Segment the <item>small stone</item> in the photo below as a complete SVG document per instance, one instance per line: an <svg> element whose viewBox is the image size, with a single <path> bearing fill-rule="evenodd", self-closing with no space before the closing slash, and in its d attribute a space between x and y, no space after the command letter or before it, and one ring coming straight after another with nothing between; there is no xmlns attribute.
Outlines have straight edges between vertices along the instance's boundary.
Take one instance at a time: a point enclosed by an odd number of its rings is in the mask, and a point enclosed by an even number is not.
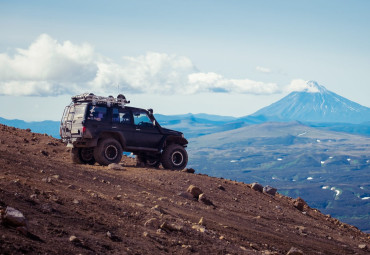
<svg viewBox="0 0 370 255"><path fill-rule="evenodd" d="M267 185L267 187L266 185L263 189L263 193L269 194L270 195L275 196L275 195L277 191L277 189Z"/></svg>
<svg viewBox="0 0 370 255"><path fill-rule="evenodd" d="M122 196L121 195L117 195L113 198L116 200L121 200Z"/></svg>
<svg viewBox="0 0 370 255"><path fill-rule="evenodd" d="M29 128L26 129L27 132L31 132L31 129Z"/></svg>
<svg viewBox="0 0 370 255"><path fill-rule="evenodd" d="M203 217L202 216L198 223L199 225L203 225L204 226L205 225L205 221Z"/></svg>
<svg viewBox="0 0 370 255"><path fill-rule="evenodd" d="M361 244L357 246L359 247L359 248L363 250L367 250L367 245L365 244Z"/></svg>
<svg viewBox="0 0 370 255"><path fill-rule="evenodd" d="M57 180L61 177L58 175L54 175L51 177Z"/></svg>
<svg viewBox="0 0 370 255"><path fill-rule="evenodd" d="M193 229L197 230L199 232L204 233L206 230L204 226L202 226L195 224L197 225L193 225L192 228Z"/></svg>
<svg viewBox="0 0 370 255"><path fill-rule="evenodd" d="M149 233L145 231L144 233L143 231L143 237L148 237L149 235Z"/></svg>
<svg viewBox="0 0 370 255"><path fill-rule="evenodd" d="M195 173L195 170L192 168L187 168L183 170L181 171L183 172L190 173L194 174L192 173Z"/></svg>
<svg viewBox="0 0 370 255"><path fill-rule="evenodd" d="M73 204L79 204L80 203L79 200L75 199L73 200Z"/></svg>
<svg viewBox="0 0 370 255"><path fill-rule="evenodd" d="M226 238L222 235L218 238L221 240L225 239Z"/></svg>
<svg viewBox="0 0 370 255"><path fill-rule="evenodd" d="M218 188L219 189L223 191L225 191L225 188L221 185L219 185Z"/></svg>
<svg viewBox="0 0 370 255"><path fill-rule="evenodd" d="M76 243L80 241L76 236L73 235L69 237L69 241L72 242Z"/></svg>
<svg viewBox="0 0 370 255"><path fill-rule="evenodd" d="M192 185L190 185L187 190L187 192L191 194L193 197L198 199L199 195L203 193L201 189L196 186Z"/></svg>
<svg viewBox="0 0 370 255"><path fill-rule="evenodd" d="M119 164L115 163L110 164L108 165L108 169L117 170L124 170L124 167Z"/></svg>
<svg viewBox="0 0 370 255"><path fill-rule="evenodd" d="M304 253L302 251L297 248L293 247L290 247L292 248L288 251L287 255L303 255Z"/></svg>
<svg viewBox="0 0 370 255"><path fill-rule="evenodd" d="M43 178L42 181L47 183L51 183L52 181L51 177L45 177L47 178Z"/></svg>
<svg viewBox="0 0 370 255"><path fill-rule="evenodd" d="M254 190L262 193L263 191L263 186L260 184L256 182L254 184L253 182L251 188Z"/></svg>
<svg viewBox="0 0 370 255"><path fill-rule="evenodd" d="M43 150L41 150L40 153L45 156L49 156L49 153L47 151Z"/></svg>

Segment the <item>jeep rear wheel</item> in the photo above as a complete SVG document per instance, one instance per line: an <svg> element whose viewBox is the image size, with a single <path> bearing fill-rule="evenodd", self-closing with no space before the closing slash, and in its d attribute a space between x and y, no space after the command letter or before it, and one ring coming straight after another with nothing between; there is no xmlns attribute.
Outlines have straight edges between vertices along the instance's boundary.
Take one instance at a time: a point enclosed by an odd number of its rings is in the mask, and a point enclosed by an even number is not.
<svg viewBox="0 0 370 255"><path fill-rule="evenodd" d="M97 162L101 165L108 165L112 163L118 163L121 161L122 155L123 152L122 147L118 141L112 138L108 138L99 141L97 146L94 151L94 156Z"/></svg>
<svg viewBox="0 0 370 255"><path fill-rule="evenodd" d="M73 163L80 164L88 164L92 165L96 162L93 154L94 152L94 148L72 148L71 152L71 156Z"/></svg>
<svg viewBox="0 0 370 255"><path fill-rule="evenodd" d="M188 156L186 151L184 147L180 145L176 144L172 144L165 148L163 153L161 159L162 164L165 169L180 170L184 169L186 167L188 160Z"/></svg>

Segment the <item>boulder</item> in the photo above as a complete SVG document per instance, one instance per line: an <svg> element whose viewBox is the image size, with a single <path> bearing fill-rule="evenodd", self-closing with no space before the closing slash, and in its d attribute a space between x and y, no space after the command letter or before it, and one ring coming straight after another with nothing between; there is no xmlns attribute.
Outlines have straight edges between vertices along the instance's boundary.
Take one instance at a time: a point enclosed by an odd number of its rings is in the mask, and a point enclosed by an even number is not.
<svg viewBox="0 0 370 255"><path fill-rule="evenodd" d="M255 182L254 184L253 182L251 188L256 191L263 192L263 186L260 184Z"/></svg>
<svg viewBox="0 0 370 255"><path fill-rule="evenodd" d="M5 214L3 218L3 222L6 224L11 225L17 227L22 226L26 226L27 224L26 218L25 217L22 212L19 211L11 207L7 207L5 211Z"/></svg>
<svg viewBox="0 0 370 255"><path fill-rule="evenodd" d="M298 198L293 200L293 204L295 208L296 207L298 210L303 211L305 206L307 206L307 204L302 198L298 197Z"/></svg>
<svg viewBox="0 0 370 255"><path fill-rule="evenodd" d="M267 187L266 185L263 189L263 193L269 194L270 195L275 196L275 195L277 191L277 189L267 185Z"/></svg>
<svg viewBox="0 0 370 255"><path fill-rule="evenodd" d="M191 194L193 197L198 199L200 194L202 194L203 193L201 189L193 185L190 185L187 190L187 192Z"/></svg>

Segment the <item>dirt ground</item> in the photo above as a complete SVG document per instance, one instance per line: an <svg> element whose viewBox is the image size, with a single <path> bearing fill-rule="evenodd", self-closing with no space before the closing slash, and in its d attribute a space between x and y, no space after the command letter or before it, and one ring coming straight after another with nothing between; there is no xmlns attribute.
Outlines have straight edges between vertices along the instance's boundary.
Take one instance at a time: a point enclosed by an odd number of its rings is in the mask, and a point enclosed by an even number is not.
<svg viewBox="0 0 370 255"><path fill-rule="evenodd" d="M62 142L49 136L28 131L0 125L0 210L4 218L6 207L12 207L23 213L27 220L26 231L3 221L0 225L0 254L286 254L293 246L304 254L370 254L370 235L363 233L355 227L341 222L306 205L302 212L293 205L294 199L277 194L273 196L253 190L249 184L180 171L171 171L136 167L136 160L124 157L121 163L123 169L114 170L108 167L71 164L68 150ZM196 200L187 190L190 185L198 186L212 204Z"/></svg>

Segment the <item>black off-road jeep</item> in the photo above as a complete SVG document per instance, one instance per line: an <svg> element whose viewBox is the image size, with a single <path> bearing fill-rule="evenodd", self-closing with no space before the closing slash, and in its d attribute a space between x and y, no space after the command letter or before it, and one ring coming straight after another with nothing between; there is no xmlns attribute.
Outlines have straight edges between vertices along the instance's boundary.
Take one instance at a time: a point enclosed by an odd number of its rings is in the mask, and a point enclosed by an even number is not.
<svg viewBox="0 0 370 255"><path fill-rule="evenodd" d="M151 109L147 110L125 106L129 103L123 95L119 95L115 98L111 96L107 97L96 96L91 93L74 96L70 105L65 108L61 122L60 131L61 138L67 143L67 147L72 147L71 154L73 162L83 164L93 164L97 162L102 165L106 165L120 162L124 151L131 152L136 155L138 160L148 166L157 167L161 164L165 169L180 170L185 168L188 160L188 156L185 149L188 142L184 137L183 133L161 127L154 117Z"/></svg>

